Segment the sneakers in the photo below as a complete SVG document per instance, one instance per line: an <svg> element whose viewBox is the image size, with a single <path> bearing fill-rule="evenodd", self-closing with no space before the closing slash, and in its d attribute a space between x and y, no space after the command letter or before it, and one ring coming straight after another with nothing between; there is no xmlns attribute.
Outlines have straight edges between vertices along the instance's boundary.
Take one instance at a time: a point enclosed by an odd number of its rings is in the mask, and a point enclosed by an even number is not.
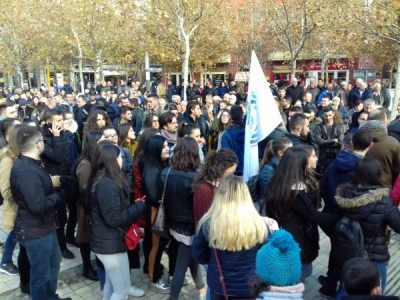
<svg viewBox="0 0 400 300"><path fill-rule="evenodd" d="M128 295L134 297L141 297L145 295L145 291L141 289L134 286L131 286L129 290Z"/></svg>
<svg viewBox="0 0 400 300"><path fill-rule="evenodd" d="M165 281L163 281L160 279L157 283L149 282L149 290L152 291L163 294L168 294L170 291L170 289L168 285Z"/></svg>
<svg viewBox="0 0 400 300"><path fill-rule="evenodd" d="M15 276L19 275L19 271L17 267L11 262L11 263L5 265L1 265L0 268L0 272L11 276Z"/></svg>
<svg viewBox="0 0 400 300"><path fill-rule="evenodd" d="M325 299L333 300L335 298L335 294L337 293L328 290L324 287L321 287L319 290L320 296L324 298Z"/></svg>

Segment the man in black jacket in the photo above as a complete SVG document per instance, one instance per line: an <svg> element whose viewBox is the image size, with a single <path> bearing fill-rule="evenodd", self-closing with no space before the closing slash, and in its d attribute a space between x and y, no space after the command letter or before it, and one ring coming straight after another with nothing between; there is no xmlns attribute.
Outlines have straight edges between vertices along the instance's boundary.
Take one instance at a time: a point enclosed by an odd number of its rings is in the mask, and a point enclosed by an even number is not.
<svg viewBox="0 0 400 300"><path fill-rule="evenodd" d="M54 191L51 179L40 160L40 156L44 150L44 145L43 138L39 130L33 127L26 126L20 129L17 135L17 143L21 151L19 158L14 164L11 170L10 181L10 186L13 198L18 206L17 215L15 221L15 230L17 238L20 244L25 247L29 259L30 267L30 295L32 300L53 299L60 299L56 293L58 276L60 268L61 256L60 250L55 232L56 230L55 213L57 209L62 203L63 194L62 190ZM28 178L32 180L25 180Z"/></svg>
<svg viewBox="0 0 400 300"><path fill-rule="evenodd" d="M45 166L45 170L52 175L70 175L71 168L75 161L78 155L74 140L70 133L63 130L64 121L62 116L59 112L52 110L48 110L43 113L43 118L45 125L40 128L41 133L43 137L44 146L44 150L41 156ZM57 215L59 226L57 230L57 234L62 256L67 259L71 259L74 258L74 254L68 250L66 243L73 244L75 245L74 233L77 220L77 200L73 192L73 189L66 189L66 203L59 207ZM64 227L67 222L66 208L66 204L68 204L69 214L67 230L67 234L65 236Z"/></svg>

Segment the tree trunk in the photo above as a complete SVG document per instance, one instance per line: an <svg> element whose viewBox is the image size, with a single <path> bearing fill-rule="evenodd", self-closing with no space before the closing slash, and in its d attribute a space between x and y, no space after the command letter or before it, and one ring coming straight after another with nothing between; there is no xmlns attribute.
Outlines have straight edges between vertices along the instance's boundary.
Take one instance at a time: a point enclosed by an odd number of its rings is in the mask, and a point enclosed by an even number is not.
<svg viewBox="0 0 400 300"><path fill-rule="evenodd" d="M400 92L400 47L398 47L399 51L398 55L398 59L397 70L395 80L396 78L395 88L395 92L394 96L392 100L391 113L391 120L395 119L397 115L397 107L399 102Z"/></svg>
<svg viewBox="0 0 400 300"><path fill-rule="evenodd" d="M326 58L326 54L324 50L324 43L321 51L321 69L320 67L321 73L321 79L324 83L325 82L324 77L325 79L325 66ZM317 79L318 81L318 78Z"/></svg>
<svg viewBox="0 0 400 300"><path fill-rule="evenodd" d="M187 100L187 94L186 92L187 88L187 84L189 64L190 53L191 49L190 48L190 44L189 35L183 33L185 44L185 56L184 58L182 68L183 66L183 80L184 84L183 91L183 100Z"/></svg>
<svg viewBox="0 0 400 300"><path fill-rule="evenodd" d="M84 93L84 88L83 69L83 54L81 45L80 40L76 32L73 27L74 26L71 26L71 30L73 33L77 42L78 56L78 62L80 78L81 92L83 95Z"/></svg>
<svg viewBox="0 0 400 300"><path fill-rule="evenodd" d="M104 79L103 72L103 66L102 53L102 49L101 49L97 52L96 59L96 64L97 62L96 70L97 80L103 81L102 80Z"/></svg>
<svg viewBox="0 0 400 300"><path fill-rule="evenodd" d="M296 59L292 59L291 62L291 78L290 83L296 76L296 67L297 61Z"/></svg>

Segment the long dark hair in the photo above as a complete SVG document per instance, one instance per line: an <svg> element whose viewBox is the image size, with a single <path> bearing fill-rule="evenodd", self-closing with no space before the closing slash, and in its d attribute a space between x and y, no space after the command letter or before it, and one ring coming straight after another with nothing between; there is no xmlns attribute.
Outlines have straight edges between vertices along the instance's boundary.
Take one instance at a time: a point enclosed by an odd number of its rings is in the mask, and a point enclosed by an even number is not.
<svg viewBox="0 0 400 300"><path fill-rule="evenodd" d="M308 183L315 180L311 172L307 172L308 158L308 154L306 150L298 147L293 147L286 150L275 172L266 187L263 197L265 201L264 205L262 208L262 213L265 214L268 212L268 216L278 219L285 215L291 208L294 200L298 191L302 185L306 187L308 192L314 192Z"/></svg>
<svg viewBox="0 0 400 300"><path fill-rule="evenodd" d="M177 143L174 149L170 164L172 168L182 171L197 171L200 165L199 150L197 142L193 138L189 137L184 137L179 139L178 139Z"/></svg>
<svg viewBox="0 0 400 300"><path fill-rule="evenodd" d="M152 113L151 113L147 115L144 122L143 127L144 129L151 128L152 128L153 119L156 115Z"/></svg>
<svg viewBox="0 0 400 300"><path fill-rule="evenodd" d="M77 160L77 164L78 164L83 160L87 160L91 163L93 162L97 149L97 144L103 134L102 131L98 130L92 130L87 133L84 138L83 143L83 148L81 153Z"/></svg>
<svg viewBox="0 0 400 300"><path fill-rule="evenodd" d="M382 172L382 168L381 164L377 159L369 157L365 157L357 161L354 170L354 175L352 180L348 183L342 185L339 190L339 195L344 196L346 189L350 186L359 186L363 187L368 186L377 186L384 187L381 178Z"/></svg>
<svg viewBox="0 0 400 300"><path fill-rule="evenodd" d="M134 153L133 162L142 158L144 152L145 146L149 138L160 133L159 129L153 128L147 128L142 131L142 132L138 146L135 151Z"/></svg>
<svg viewBox="0 0 400 300"><path fill-rule="evenodd" d="M120 147L125 147L129 146L126 142L125 140L127 137L131 128L132 128L132 124L128 123L124 123L126 124L121 124L118 128L118 143Z"/></svg>
<svg viewBox="0 0 400 300"><path fill-rule="evenodd" d="M101 141L98 145L94 161L92 163L92 167L91 178L93 183L92 186L94 187L99 180L107 176L113 179L120 188L122 189L129 186L125 173L123 171L117 163L117 159L121 153L120 148L109 141ZM98 172L99 176L94 182L94 180Z"/></svg>
<svg viewBox="0 0 400 300"><path fill-rule="evenodd" d="M222 177L227 169L238 163L238 159L236 155L232 150L228 149L220 149L219 151L211 150L208 154L198 176L194 179L192 186L192 191L195 192L201 184L207 182L211 183Z"/></svg>
<svg viewBox="0 0 400 300"><path fill-rule="evenodd" d="M161 169L164 167L165 163L161 158L161 154L166 138L160 135L154 135L149 138L145 146L143 157L144 164L145 163L150 163L157 167L157 168Z"/></svg>

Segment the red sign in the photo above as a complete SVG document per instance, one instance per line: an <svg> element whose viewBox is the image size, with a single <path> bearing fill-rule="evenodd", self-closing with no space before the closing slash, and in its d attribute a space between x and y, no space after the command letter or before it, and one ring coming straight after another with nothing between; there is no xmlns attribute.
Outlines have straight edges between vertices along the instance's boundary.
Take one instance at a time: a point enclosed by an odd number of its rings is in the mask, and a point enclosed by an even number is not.
<svg viewBox="0 0 400 300"><path fill-rule="evenodd" d="M349 60L342 60L340 61L332 61L328 62L328 70L345 70L349 69ZM305 68L306 66L306 70L310 71L314 71L321 70L321 62L317 61L313 62L307 62Z"/></svg>

